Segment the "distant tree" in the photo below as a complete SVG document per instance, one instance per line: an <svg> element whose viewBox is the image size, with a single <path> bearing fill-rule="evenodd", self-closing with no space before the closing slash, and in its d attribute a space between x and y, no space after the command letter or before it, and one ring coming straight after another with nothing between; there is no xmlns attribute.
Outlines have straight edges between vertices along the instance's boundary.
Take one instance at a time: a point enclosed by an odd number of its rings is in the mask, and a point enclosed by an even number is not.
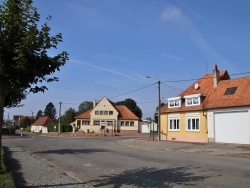
<svg viewBox="0 0 250 188"><path fill-rule="evenodd" d="M27 128L25 127L31 126L31 119L29 117L25 117L23 120L22 125L23 128Z"/></svg>
<svg viewBox="0 0 250 188"><path fill-rule="evenodd" d="M51 102L47 104L45 109L44 112L44 116L48 116L52 119L55 120L56 118L56 111L55 107L52 102Z"/></svg>
<svg viewBox="0 0 250 188"><path fill-rule="evenodd" d="M137 106L137 104L133 99L129 98L124 101L120 101L116 102L116 105L124 105L134 113L137 117L142 118L142 113L141 109Z"/></svg>
<svg viewBox="0 0 250 188"><path fill-rule="evenodd" d="M81 103L78 108L78 113L81 114L92 108L93 108L93 102L89 101L85 101Z"/></svg>
<svg viewBox="0 0 250 188"><path fill-rule="evenodd" d="M150 123L152 120L152 118L150 117L146 117L145 120L148 120Z"/></svg>
<svg viewBox="0 0 250 188"><path fill-rule="evenodd" d="M42 110L40 110L37 112L36 119L36 120L43 116L43 114Z"/></svg>
<svg viewBox="0 0 250 188"><path fill-rule="evenodd" d="M65 125L69 124L75 120L75 115L76 117L77 113L74 109L71 108L66 111L65 112L63 116L61 117L62 121L62 124L66 124Z"/></svg>
<svg viewBox="0 0 250 188"><path fill-rule="evenodd" d="M154 120L157 124L158 122L158 107L157 105L156 110L154 116ZM165 103L161 103L161 107L165 105Z"/></svg>

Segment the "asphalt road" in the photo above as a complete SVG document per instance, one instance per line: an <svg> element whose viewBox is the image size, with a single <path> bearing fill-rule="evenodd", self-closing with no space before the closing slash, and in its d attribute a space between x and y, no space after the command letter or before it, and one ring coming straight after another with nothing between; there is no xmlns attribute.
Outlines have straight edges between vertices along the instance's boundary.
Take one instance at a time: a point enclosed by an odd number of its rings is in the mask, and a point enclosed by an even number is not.
<svg viewBox="0 0 250 188"><path fill-rule="evenodd" d="M117 140L125 138L57 138L38 136L31 136L31 138L3 139L3 146L10 147L18 147L36 156L61 169L77 179L81 180L95 187L113 187L117 188L124 187L141 187L145 188L154 187L244 187L249 187L250 183L250 160L243 158L216 156L204 154L169 151L155 150L132 148L115 144Z"/></svg>

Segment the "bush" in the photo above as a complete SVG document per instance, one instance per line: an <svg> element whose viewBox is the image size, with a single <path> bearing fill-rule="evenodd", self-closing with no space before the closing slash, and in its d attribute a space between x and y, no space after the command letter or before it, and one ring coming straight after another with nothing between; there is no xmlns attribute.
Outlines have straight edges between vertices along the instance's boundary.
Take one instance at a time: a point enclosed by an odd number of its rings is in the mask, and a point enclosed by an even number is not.
<svg viewBox="0 0 250 188"><path fill-rule="evenodd" d="M13 128L2 128L2 134L5 135L14 135L15 133L15 129Z"/></svg>
<svg viewBox="0 0 250 188"><path fill-rule="evenodd" d="M22 130L26 132L31 132L31 126L29 126L25 128Z"/></svg>
<svg viewBox="0 0 250 188"><path fill-rule="evenodd" d="M47 126L48 132L58 132L58 124L48 124ZM60 128L60 132L72 132L72 126L70 125L61 125Z"/></svg>
<svg viewBox="0 0 250 188"><path fill-rule="evenodd" d="M2 161L0 161L2 166L2 172L0 174L0 187L13 188L15 188L15 184L13 180L12 174L8 172L7 171L4 159L4 150L1 148L0 147L1 151L1 155L2 155L1 157Z"/></svg>

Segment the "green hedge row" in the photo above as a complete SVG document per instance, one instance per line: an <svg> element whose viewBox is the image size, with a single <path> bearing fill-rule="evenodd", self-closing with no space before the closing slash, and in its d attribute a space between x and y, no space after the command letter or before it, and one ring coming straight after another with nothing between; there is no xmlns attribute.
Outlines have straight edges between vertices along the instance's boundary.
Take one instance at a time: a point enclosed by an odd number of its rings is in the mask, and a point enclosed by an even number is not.
<svg viewBox="0 0 250 188"><path fill-rule="evenodd" d="M48 124L47 126L48 132L58 132L58 124ZM62 124L60 127L60 132L72 132L72 126L70 125L66 125Z"/></svg>
<svg viewBox="0 0 250 188"><path fill-rule="evenodd" d="M4 152L3 148L0 148L1 150L1 154L2 158L1 156L2 161L0 161L2 166L2 172L0 172L0 187L3 188L15 188L15 184L13 180L12 174L11 173L7 171L4 159Z"/></svg>
<svg viewBox="0 0 250 188"><path fill-rule="evenodd" d="M8 129L10 128L2 128L2 134L5 135L14 135L15 133L15 129L14 128Z"/></svg>

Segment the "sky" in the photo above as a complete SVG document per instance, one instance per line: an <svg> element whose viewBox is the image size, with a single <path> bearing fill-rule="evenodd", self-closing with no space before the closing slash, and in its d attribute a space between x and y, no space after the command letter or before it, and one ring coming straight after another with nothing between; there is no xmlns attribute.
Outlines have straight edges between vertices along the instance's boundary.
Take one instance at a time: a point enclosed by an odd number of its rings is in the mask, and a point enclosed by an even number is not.
<svg viewBox="0 0 250 188"><path fill-rule="evenodd" d="M52 15L52 20L48 23L51 28L51 36L62 32L63 42L58 45L58 49L49 51L49 55L53 56L63 51L67 51L70 55L66 65L53 75L59 77L59 82L45 84L49 90L44 93L26 95L27 99L22 101L23 107L15 108L5 108L4 119L12 119L14 115L35 116L39 110L43 111L48 103L52 102L56 108L58 118L59 114L59 103L62 102L62 114L70 108L78 109L79 104L85 101L101 100L104 96L114 102L122 101L128 98L135 100L142 111L144 118L153 116L158 103L158 81L161 81L160 89L161 101L166 103L167 98L176 96L202 76L211 73L216 63L219 70L227 70L231 78L246 76L250 76L250 26L249 22L250 16L250 0L244 0L133 0L34 0L33 4L41 15L40 25L45 22L48 15Z"/></svg>

